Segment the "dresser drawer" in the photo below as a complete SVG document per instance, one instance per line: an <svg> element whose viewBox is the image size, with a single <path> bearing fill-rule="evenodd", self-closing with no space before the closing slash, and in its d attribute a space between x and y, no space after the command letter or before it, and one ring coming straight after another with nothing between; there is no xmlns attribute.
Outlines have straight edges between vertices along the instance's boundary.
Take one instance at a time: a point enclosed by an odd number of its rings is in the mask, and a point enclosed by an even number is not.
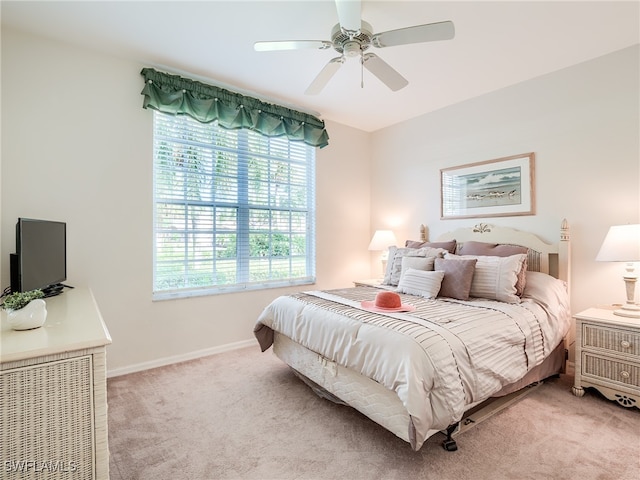
<svg viewBox="0 0 640 480"><path fill-rule="evenodd" d="M640 365L598 356L582 351L582 377L597 377L609 382L613 382L631 387L640 387Z"/></svg>
<svg viewBox="0 0 640 480"><path fill-rule="evenodd" d="M640 334L626 330L615 328L610 328L603 326L584 323L582 331L582 348L594 348L632 356L640 360Z"/></svg>

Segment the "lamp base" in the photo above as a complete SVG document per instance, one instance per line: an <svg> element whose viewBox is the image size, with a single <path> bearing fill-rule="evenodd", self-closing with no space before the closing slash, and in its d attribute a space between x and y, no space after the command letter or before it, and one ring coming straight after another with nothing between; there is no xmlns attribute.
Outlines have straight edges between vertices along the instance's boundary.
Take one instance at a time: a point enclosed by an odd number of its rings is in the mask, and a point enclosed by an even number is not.
<svg viewBox="0 0 640 480"><path fill-rule="evenodd" d="M620 316L635 318L640 318L640 305L636 304L634 300L635 286L636 286L637 278L633 273L634 268L632 263L628 263L626 269L626 273L623 277L625 284L627 299L625 304L621 306L622 307L613 313Z"/></svg>
<svg viewBox="0 0 640 480"><path fill-rule="evenodd" d="M640 305L634 304L626 304L613 312L615 315L633 318L640 318Z"/></svg>

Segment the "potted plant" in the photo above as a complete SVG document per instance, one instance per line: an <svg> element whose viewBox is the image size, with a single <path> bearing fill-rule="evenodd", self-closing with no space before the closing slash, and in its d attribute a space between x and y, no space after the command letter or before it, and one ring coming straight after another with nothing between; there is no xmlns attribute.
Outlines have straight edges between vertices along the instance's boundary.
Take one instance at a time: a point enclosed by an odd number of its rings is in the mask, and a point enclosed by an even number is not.
<svg viewBox="0 0 640 480"><path fill-rule="evenodd" d="M46 307L46 303L43 299L44 295L42 290L38 289L26 292L15 292L6 296L0 307L7 311L7 317L13 330L24 330L37 328L43 325L46 319L47 312Z"/></svg>

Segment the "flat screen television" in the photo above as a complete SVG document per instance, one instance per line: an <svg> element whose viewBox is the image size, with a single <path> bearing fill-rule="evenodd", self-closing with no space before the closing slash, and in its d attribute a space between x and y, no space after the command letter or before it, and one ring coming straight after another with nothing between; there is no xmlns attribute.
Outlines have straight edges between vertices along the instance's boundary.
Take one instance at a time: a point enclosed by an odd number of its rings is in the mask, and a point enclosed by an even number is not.
<svg viewBox="0 0 640 480"><path fill-rule="evenodd" d="M46 296L51 296L62 292L63 285L60 283L66 280L66 223L54 221L19 218L16 227L16 254L12 255L11 267L11 292L24 292L36 289L42 289Z"/></svg>

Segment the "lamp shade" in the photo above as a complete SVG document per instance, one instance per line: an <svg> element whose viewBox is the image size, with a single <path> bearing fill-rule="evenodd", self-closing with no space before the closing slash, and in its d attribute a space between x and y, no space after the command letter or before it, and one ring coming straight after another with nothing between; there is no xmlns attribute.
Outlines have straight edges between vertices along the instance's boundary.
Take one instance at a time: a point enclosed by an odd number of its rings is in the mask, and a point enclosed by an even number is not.
<svg viewBox="0 0 640 480"><path fill-rule="evenodd" d="M373 251L382 251L386 250L390 246L395 246L397 241L394 233L390 230L377 230L374 235L369 245L368 250Z"/></svg>
<svg viewBox="0 0 640 480"><path fill-rule="evenodd" d="M595 261L605 261L636 262L640 261L640 224L611 226L604 240Z"/></svg>

